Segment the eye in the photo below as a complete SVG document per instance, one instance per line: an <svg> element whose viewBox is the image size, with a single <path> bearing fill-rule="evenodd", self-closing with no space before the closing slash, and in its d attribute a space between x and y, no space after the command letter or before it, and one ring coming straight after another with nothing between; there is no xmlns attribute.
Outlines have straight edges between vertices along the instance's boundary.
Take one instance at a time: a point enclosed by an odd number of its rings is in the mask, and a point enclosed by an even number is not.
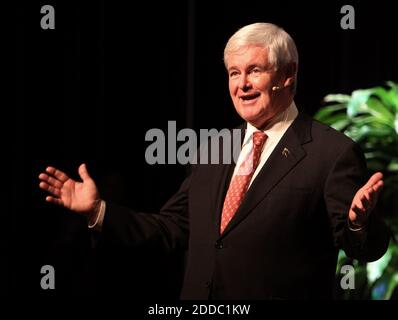
<svg viewBox="0 0 398 320"><path fill-rule="evenodd" d="M257 68L253 68L251 72L251 73L256 74L260 73L261 72L260 68L256 67Z"/></svg>
<svg viewBox="0 0 398 320"><path fill-rule="evenodd" d="M231 71L229 74L230 78L236 78L237 77L239 73L236 71Z"/></svg>

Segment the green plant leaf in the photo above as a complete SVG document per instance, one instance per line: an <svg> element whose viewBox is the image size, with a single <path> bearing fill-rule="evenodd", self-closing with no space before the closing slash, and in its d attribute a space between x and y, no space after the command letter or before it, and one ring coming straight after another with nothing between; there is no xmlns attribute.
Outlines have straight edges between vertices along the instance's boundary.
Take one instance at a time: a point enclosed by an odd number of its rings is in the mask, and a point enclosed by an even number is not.
<svg viewBox="0 0 398 320"><path fill-rule="evenodd" d="M385 160L389 162L391 161L392 156L389 154L385 152L382 151L384 150L374 150L376 151L371 151L365 152L365 155L368 160L371 160L376 158Z"/></svg>
<svg viewBox="0 0 398 320"><path fill-rule="evenodd" d="M345 115L339 120L335 121L329 125L338 131L341 131L349 125L351 121L348 119L347 119Z"/></svg>
<svg viewBox="0 0 398 320"><path fill-rule="evenodd" d="M376 127L380 127L380 125L385 125L384 121L381 121L377 118L371 115L364 115L360 116L357 116L353 118L352 119L352 125L356 125L354 126L360 127L364 125L370 125Z"/></svg>
<svg viewBox="0 0 398 320"><path fill-rule="evenodd" d="M361 90L356 90L352 92L351 98L348 102L347 107L347 113L349 117L355 117L357 114L362 113L367 111L367 107L366 104L373 91L370 89L359 89Z"/></svg>
<svg viewBox="0 0 398 320"><path fill-rule="evenodd" d="M324 97L324 102L334 102L343 103L347 103L350 101L351 97L350 95L340 94L328 94L328 95Z"/></svg>
<svg viewBox="0 0 398 320"><path fill-rule="evenodd" d="M395 110L395 113L398 113L398 84L391 81L387 81L387 85L391 88L390 89L388 92L388 97L392 104Z"/></svg>
<svg viewBox="0 0 398 320"><path fill-rule="evenodd" d="M360 127L352 126L345 130L345 134L346 134L353 139L358 142L364 139L365 138L370 137L383 138L390 135L392 131L388 128L383 127L379 128L372 127L368 125L364 125Z"/></svg>
<svg viewBox="0 0 398 320"><path fill-rule="evenodd" d="M394 125L395 132L398 136L398 112L397 113L395 116ZM397 107L398 108L398 104ZM398 111L398 109L396 110Z"/></svg>
<svg viewBox="0 0 398 320"><path fill-rule="evenodd" d="M398 285L398 272L397 272L395 273L394 273L388 285L387 291L385 296L385 300L390 300L391 297L395 289Z"/></svg>
<svg viewBox="0 0 398 320"><path fill-rule="evenodd" d="M383 87L375 87L370 90L373 90L372 96L373 96L380 100L383 105L392 112L394 113L396 112L395 105L395 101L393 89L386 89Z"/></svg>
<svg viewBox="0 0 398 320"><path fill-rule="evenodd" d="M345 110L346 110L346 104L344 103L338 103L340 104L335 104L326 106L320 109L314 116L314 118L321 122L324 122L324 118L326 120L334 113L338 111Z"/></svg>
<svg viewBox="0 0 398 320"><path fill-rule="evenodd" d="M379 259L376 261L367 264L367 268L368 278L371 283L372 283L381 276L388 265L392 257L393 251L392 253L393 249L389 248L385 254Z"/></svg>
<svg viewBox="0 0 398 320"><path fill-rule="evenodd" d="M368 109L367 111L380 121L381 121L385 124L390 126L394 129L394 122L395 118L393 114L380 102L380 100L370 97L365 105L369 108Z"/></svg>
<svg viewBox="0 0 398 320"><path fill-rule="evenodd" d="M346 115L345 113L338 113L331 115L323 120L325 121L324 123L328 124L332 124L339 121L344 120L349 120Z"/></svg>
<svg viewBox="0 0 398 320"><path fill-rule="evenodd" d="M398 160L396 159L392 159L390 163L387 168L387 171L394 172L398 172Z"/></svg>
<svg viewBox="0 0 398 320"><path fill-rule="evenodd" d="M398 91L398 83L396 83L392 81L388 81L386 82L388 86L392 89L397 89Z"/></svg>

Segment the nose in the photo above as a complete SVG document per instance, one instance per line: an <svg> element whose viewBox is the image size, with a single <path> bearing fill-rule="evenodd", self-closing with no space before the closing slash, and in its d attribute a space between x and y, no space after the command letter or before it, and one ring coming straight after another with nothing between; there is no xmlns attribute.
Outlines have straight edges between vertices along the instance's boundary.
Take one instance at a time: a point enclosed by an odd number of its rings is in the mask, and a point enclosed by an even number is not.
<svg viewBox="0 0 398 320"><path fill-rule="evenodd" d="M246 91L250 89L251 87L251 83L247 74L242 74L239 80L239 85L238 83L239 89L241 89L242 91Z"/></svg>

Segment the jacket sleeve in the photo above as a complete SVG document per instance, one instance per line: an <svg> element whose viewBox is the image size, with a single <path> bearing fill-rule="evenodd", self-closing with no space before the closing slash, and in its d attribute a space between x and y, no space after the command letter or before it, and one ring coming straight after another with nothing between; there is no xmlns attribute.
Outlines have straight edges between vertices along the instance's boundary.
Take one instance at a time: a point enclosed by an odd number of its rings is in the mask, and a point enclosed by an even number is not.
<svg viewBox="0 0 398 320"><path fill-rule="evenodd" d="M337 247L344 250L347 256L358 259L362 261L373 261L378 259L386 252L389 242L389 233L387 228L376 209L371 213L366 228L360 231L350 231L348 224L348 215L352 200L358 190L365 184L367 175L366 162L362 152L358 145L352 141L341 153L338 157L329 173L325 186L324 195L327 209L332 227L335 244Z"/></svg>
<svg viewBox="0 0 398 320"><path fill-rule="evenodd" d="M192 178L193 172L185 179L177 193L168 200L166 204L162 207L159 213L148 213L138 212L131 209L113 204L107 202L106 210L100 238L100 243L112 246L139 246L154 247L165 251L169 251L180 248L184 249L188 247L189 227L188 196L189 186Z"/></svg>

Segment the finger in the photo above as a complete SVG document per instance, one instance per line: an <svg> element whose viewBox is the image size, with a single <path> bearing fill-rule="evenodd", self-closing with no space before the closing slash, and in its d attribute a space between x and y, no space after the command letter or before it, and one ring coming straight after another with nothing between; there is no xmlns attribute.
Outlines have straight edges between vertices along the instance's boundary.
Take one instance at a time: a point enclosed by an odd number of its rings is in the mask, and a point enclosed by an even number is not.
<svg viewBox="0 0 398 320"><path fill-rule="evenodd" d="M50 186L49 184L43 181L41 183L40 181L39 187L44 190L45 190L55 196L59 197L61 194L61 193L60 189Z"/></svg>
<svg viewBox="0 0 398 320"><path fill-rule="evenodd" d="M53 167L50 166L46 168L46 172L57 178L59 181L64 182L68 180L69 178L65 173Z"/></svg>
<svg viewBox="0 0 398 320"><path fill-rule="evenodd" d="M376 203L377 201L378 196L378 192L373 190L373 189L369 192L370 196L370 201L372 205Z"/></svg>
<svg viewBox="0 0 398 320"><path fill-rule="evenodd" d="M52 186L57 188L61 188L63 185L63 183L55 178L52 177L44 173L41 173L38 178Z"/></svg>
<svg viewBox="0 0 398 320"><path fill-rule="evenodd" d="M89 174L87 169L86 164L82 164L81 166L80 164L78 171L80 176L83 181L91 180L91 178Z"/></svg>
<svg viewBox="0 0 398 320"><path fill-rule="evenodd" d="M50 196L47 196L46 199L46 201L59 205L63 206L63 201L61 199Z"/></svg>
<svg viewBox="0 0 398 320"><path fill-rule="evenodd" d="M384 185L384 182L381 180L377 182L372 188L376 193L380 193L380 192L382 189Z"/></svg>
<svg viewBox="0 0 398 320"><path fill-rule="evenodd" d="M361 211L359 212L363 213L365 212L365 208L361 201L357 201L359 202L354 203L351 208L353 210L357 213L357 211Z"/></svg>
<svg viewBox="0 0 398 320"><path fill-rule="evenodd" d="M367 192L372 198L374 195L375 194L379 194L381 191L384 185L384 182L381 180L377 182L377 183L370 187L364 190L364 192Z"/></svg>
<svg viewBox="0 0 398 320"><path fill-rule="evenodd" d="M356 206L354 206L350 209L353 211L354 211L357 216L362 217L364 214L365 216L365 211Z"/></svg>
<svg viewBox="0 0 398 320"><path fill-rule="evenodd" d="M371 202L374 206L375 205L382 190L384 185L383 181L379 181L378 183L371 188L370 187L369 192L371 198Z"/></svg>
<svg viewBox="0 0 398 320"><path fill-rule="evenodd" d="M369 202L372 202L373 197L376 192L375 191L373 188L370 188L364 191L364 195Z"/></svg>
<svg viewBox="0 0 398 320"><path fill-rule="evenodd" d="M364 188L367 189L374 186L376 184L380 181L382 180L383 176L384 175L380 172L375 172L377 173L373 174L365 185Z"/></svg>
<svg viewBox="0 0 398 320"><path fill-rule="evenodd" d="M364 192L360 194L362 195L358 195L353 202L352 205L351 209L357 209L363 212L366 210L366 207L368 204L369 203L364 193Z"/></svg>
<svg viewBox="0 0 398 320"><path fill-rule="evenodd" d="M372 205L371 201L371 197L368 191L367 192L366 190L360 199L362 206L364 209L365 210L369 209Z"/></svg>

